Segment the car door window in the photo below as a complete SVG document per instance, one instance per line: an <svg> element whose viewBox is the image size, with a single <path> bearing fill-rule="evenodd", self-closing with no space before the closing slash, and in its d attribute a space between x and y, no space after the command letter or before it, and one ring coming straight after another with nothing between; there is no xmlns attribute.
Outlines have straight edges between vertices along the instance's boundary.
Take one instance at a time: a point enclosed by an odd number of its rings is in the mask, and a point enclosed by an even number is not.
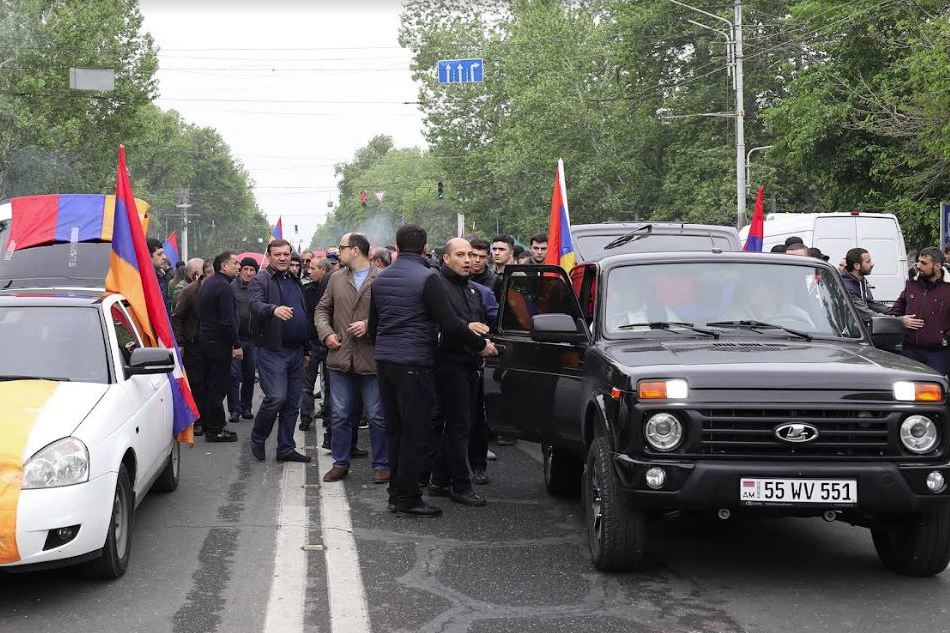
<svg viewBox="0 0 950 633"><path fill-rule="evenodd" d="M135 348L142 347L142 339L134 325L130 316L123 307L118 304L114 304L111 308L111 316L115 330L119 347L123 356L123 360L127 363L130 361L132 352Z"/></svg>
<svg viewBox="0 0 950 633"><path fill-rule="evenodd" d="M501 331L511 333L530 332L532 319L535 315L558 313L568 314L575 319L583 318L573 291L563 272L553 267L525 267L514 272L509 276L505 297L505 304L501 319Z"/></svg>

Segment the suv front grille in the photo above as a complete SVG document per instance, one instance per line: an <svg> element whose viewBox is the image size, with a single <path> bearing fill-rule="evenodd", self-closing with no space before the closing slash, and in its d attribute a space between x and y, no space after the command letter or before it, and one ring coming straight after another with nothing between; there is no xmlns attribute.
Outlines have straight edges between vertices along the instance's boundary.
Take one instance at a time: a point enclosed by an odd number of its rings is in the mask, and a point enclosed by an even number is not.
<svg viewBox="0 0 950 633"><path fill-rule="evenodd" d="M889 419L893 413L884 411L809 409L703 409L695 411L702 429L700 452L707 455L732 456L752 456L881 457L889 454ZM790 422L807 423L818 429L818 439L805 443L789 443L776 438L775 429L781 424Z"/></svg>

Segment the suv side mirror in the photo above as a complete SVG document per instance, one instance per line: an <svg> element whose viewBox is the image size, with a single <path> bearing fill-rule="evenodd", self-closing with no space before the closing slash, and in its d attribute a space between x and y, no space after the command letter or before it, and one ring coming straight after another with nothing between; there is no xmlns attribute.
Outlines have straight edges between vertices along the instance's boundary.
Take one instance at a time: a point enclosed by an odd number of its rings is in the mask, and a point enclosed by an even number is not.
<svg viewBox="0 0 950 633"><path fill-rule="evenodd" d="M136 348L132 352L128 363L125 368L127 375L165 374L173 371L175 367L173 353L171 350L160 348Z"/></svg>
<svg viewBox="0 0 950 633"><path fill-rule="evenodd" d="M574 318L564 313L551 313L549 314L537 315L532 318L531 339L537 342L564 343L588 343L587 334Z"/></svg>
<svg viewBox="0 0 950 633"><path fill-rule="evenodd" d="M903 341L905 333L905 328L900 317L881 316L872 318L870 327L872 342L875 347L887 351L896 351Z"/></svg>

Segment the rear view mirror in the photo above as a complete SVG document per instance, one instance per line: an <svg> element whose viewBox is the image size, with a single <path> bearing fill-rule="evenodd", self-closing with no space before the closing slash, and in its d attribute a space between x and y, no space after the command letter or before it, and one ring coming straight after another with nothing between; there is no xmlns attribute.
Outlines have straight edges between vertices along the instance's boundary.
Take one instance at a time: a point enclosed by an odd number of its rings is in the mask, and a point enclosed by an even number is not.
<svg viewBox="0 0 950 633"><path fill-rule="evenodd" d="M175 367L173 354L171 350L160 348L136 348L132 352L128 363L126 367L126 374L133 375L162 374L172 372Z"/></svg>
<svg viewBox="0 0 950 633"><path fill-rule="evenodd" d="M896 351L902 343L905 335L905 328L900 317L881 316L872 318L870 327L872 340L875 347L887 351Z"/></svg>
<svg viewBox="0 0 950 633"><path fill-rule="evenodd" d="M540 342L565 343L588 343L587 335L582 325L569 315L562 313L552 313L550 314L537 315L532 318L531 337L533 341Z"/></svg>

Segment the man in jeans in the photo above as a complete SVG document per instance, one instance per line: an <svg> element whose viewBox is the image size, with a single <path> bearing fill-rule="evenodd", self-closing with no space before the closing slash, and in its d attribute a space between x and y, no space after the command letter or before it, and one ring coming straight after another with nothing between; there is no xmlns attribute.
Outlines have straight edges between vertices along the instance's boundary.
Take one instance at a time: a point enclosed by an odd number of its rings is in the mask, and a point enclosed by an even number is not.
<svg viewBox="0 0 950 633"><path fill-rule="evenodd" d="M265 442L272 432L275 422L278 422L277 461L308 462L312 459L296 451L294 435L302 391L304 363L309 361L307 349L308 325L302 286L299 277L290 274L291 244L285 240L280 239L269 242L267 249L269 263L249 285L250 311L255 324L258 377L265 396L256 416L251 438L251 452L258 461L265 460Z"/></svg>
<svg viewBox="0 0 950 633"><path fill-rule="evenodd" d="M313 258L311 253L311 259L308 265L304 294L306 308L308 316L308 326L309 336L308 344L311 360L305 369L304 387L301 401L299 429L303 431L309 430L315 416L315 400L314 391L320 369L326 358L326 349L317 334L314 319L316 308L327 286L323 281L330 274L331 266L325 257ZM323 398L327 397L326 392L322 389Z"/></svg>
<svg viewBox="0 0 950 633"><path fill-rule="evenodd" d="M369 242L362 234L354 233L344 235L339 246L341 262L345 267L331 276L328 286L316 309L316 324L318 335L328 350L327 362L331 402L331 451L334 466L322 477L325 482L339 481L348 475L350 465L353 429L358 425L361 411L369 421L375 484L388 483L390 475L388 465L386 433L377 380L373 341L367 336L371 297L371 288L379 272L369 261Z"/></svg>
<svg viewBox="0 0 950 633"><path fill-rule="evenodd" d="M232 283L237 306L238 322L238 333L244 358L232 360L228 405L231 424L236 423L241 419L254 419L251 412L255 381L255 354L250 325L250 312L248 294L250 283L259 273L259 264L252 257L246 257L240 261L240 270L238 276Z"/></svg>

